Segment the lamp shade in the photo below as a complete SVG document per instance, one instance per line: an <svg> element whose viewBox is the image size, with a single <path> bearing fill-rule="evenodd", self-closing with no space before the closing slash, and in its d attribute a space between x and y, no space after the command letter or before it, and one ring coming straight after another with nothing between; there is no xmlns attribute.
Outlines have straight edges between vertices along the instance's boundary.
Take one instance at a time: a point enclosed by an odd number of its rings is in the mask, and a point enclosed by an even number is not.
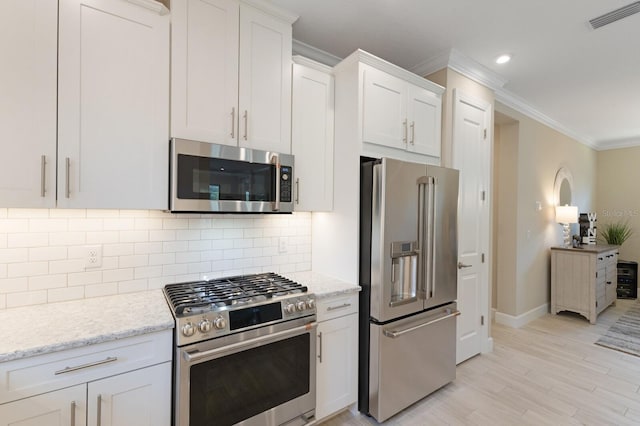
<svg viewBox="0 0 640 426"><path fill-rule="evenodd" d="M572 206L566 205L564 206L556 206L556 222L563 224L578 223L578 206Z"/></svg>

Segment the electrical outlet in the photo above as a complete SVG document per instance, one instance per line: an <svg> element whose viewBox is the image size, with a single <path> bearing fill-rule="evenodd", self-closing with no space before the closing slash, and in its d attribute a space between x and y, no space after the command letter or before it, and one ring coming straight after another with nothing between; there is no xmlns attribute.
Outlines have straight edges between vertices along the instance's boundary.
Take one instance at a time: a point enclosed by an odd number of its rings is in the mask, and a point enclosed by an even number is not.
<svg viewBox="0 0 640 426"><path fill-rule="evenodd" d="M85 246L86 251L85 256L85 268L94 268L101 267L102 263L102 247L98 245L96 246Z"/></svg>
<svg viewBox="0 0 640 426"><path fill-rule="evenodd" d="M283 236L279 237L279 242L278 249L279 253L286 253L287 251L287 237L281 237Z"/></svg>

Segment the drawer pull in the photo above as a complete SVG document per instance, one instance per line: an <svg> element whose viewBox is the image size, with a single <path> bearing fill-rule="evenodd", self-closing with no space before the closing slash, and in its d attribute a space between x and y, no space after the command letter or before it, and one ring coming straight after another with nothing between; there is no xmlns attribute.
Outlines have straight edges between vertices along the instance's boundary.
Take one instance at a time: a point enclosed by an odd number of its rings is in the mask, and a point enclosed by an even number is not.
<svg viewBox="0 0 640 426"><path fill-rule="evenodd" d="M63 374L83 369L92 367L109 363L117 361L119 359L116 357L107 357L106 359L98 361L88 363L77 366L71 367L65 367L64 369L56 371L54 374L57 375Z"/></svg>
<svg viewBox="0 0 640 426"><path fill-rule="evenodd" d="M344 303L344 304L337 306L333 306L327 307L327 311L331 311L340 309L349 307L353 304L349 303Z"/></svg>
<svg viewBox="0 0 640 426"><path fill-rule="evenodd" d="M76 401L71 401L71 408L70 412L71 416L70 420L71 426L76 426Z"/></svg>

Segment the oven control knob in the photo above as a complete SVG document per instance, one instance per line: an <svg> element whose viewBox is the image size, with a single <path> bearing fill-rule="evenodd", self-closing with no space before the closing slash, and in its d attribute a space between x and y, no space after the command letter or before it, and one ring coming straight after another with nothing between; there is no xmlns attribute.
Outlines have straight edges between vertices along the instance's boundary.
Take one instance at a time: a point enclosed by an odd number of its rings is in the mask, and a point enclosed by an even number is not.
<svg viewBox="0 0 640 426"><path fill-rule="evenodd" d="M224 329L226 326L226 321L222 316L218 316L214 321L214 325L216 329Z"/></svg>
<svg viewBox="0 0 640 426"><path fill-rule="evenodd" d="M303 301L299 301L296 303L296 307L298 311L303 311L306 307L306 303Z"/></svg>
<svg viewBox="0 0 640 426"><path fill-rule="evenodd" d="M202 333L207 333L211 330L212 326L212 322L207 319L204 319L199 323L198 328Z"/></svg>
<svg viewBox="0 0 640 426"><path fill-rule="evenodd" d="M286 313L291 314L295 313L296 309L295 305L292 303L288 303L284 308Z"/></svg>
<svg viewBox="0 0 640 426"><path fill-rule="evenodd" d="M182 334L187 337L193 336L196 330L196 328L194 324L190 322L187 323L182 326Z"/></svg>
<svg viewBox="0 0 640 426"><path fill-rule="evenodd" d="M307 308L310 309L314 309L315 307L315 301L312 299L308 299L306 302Z"/></svg>

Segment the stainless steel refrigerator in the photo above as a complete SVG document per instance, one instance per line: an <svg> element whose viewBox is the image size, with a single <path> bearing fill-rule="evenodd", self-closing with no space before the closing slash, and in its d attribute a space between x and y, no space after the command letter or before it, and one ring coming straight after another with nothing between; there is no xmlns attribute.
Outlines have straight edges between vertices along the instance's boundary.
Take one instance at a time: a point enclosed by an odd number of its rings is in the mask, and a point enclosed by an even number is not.
<svg viewBox="0 0 640 426"><path fill-rule="evenodd" d="M456 337L457 259L457 231L458 171L451 169L384 158L377 160L363 158L361 163L360 242L360 283L362 290L360 295L359 410L372 416L381 422L455 379Z"/></svg>

